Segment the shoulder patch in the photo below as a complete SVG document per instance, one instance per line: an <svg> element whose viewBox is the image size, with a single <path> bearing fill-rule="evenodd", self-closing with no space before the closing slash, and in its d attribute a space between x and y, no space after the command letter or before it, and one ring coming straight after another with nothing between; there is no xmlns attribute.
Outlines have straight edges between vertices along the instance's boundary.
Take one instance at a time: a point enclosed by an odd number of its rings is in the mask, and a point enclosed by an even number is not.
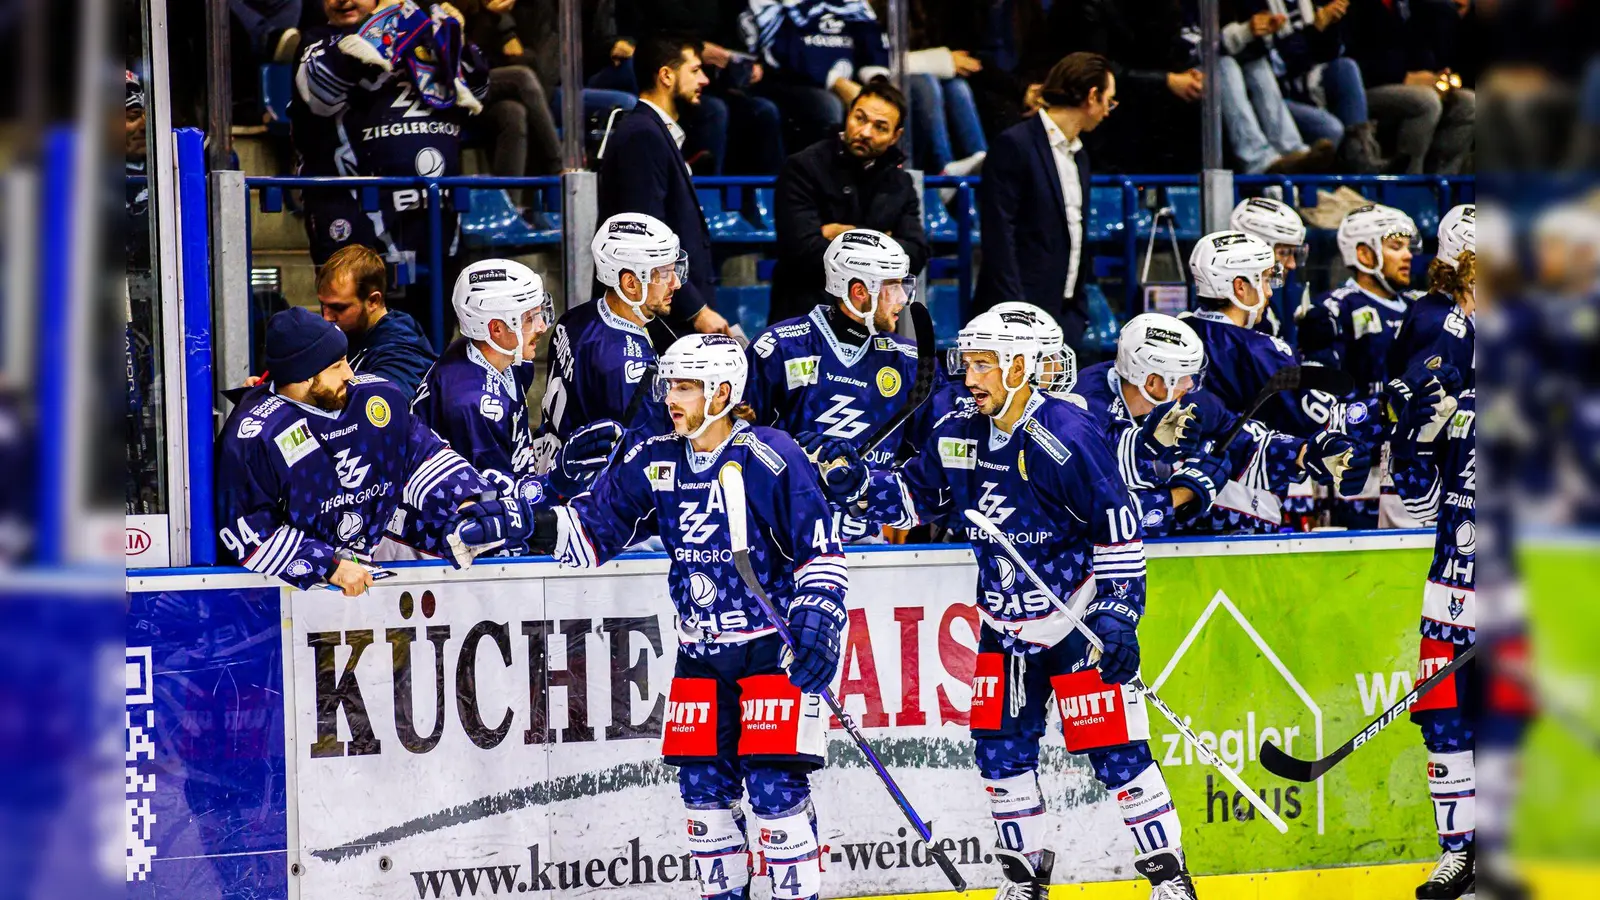
<svg viewBox="0 0 1600 900"><path fill-rule="evenodd" d="M1453 439L1466 439L1471 435L1475 416L1475 410L1459 410L1454 414L1449 427L1449 436Z"/></svg>
<svg viewBox="0 0 1600 900"><path fill-rule="evenodd" d="M657 461L645 467L645 475L653 491L671 491L675 485L675 463L670 461Z"/></svg>
<svg viewBox="0 0 1600 900"><path fill-rule="evenodd" d="M1024 429L1045 452L1055 460L1058 465L1064 465L1072 455L1064 444L1041 423L1036 419L1031 418L1024 424Z"/></svg>
<svg viewBox="0 0 1600 900"><path fill-rule="evenodd" d="M776 347L777 337L774 332L770 331L761 334L751 345L751 349L761 358L768 358Z"/></svg>
<svg viewBox="0 0 1600 900"><path fill-rule="evenodd" d="M787 388L792 390L809 385L818 384L820 356L814 355L802 357L792 358L784 360L786 384Z"/></svg>
<svg viewBox="0 0 1600 900"><path fill-rule="evenodd" d="M387 383L387 379L370 373L359 374L350 379L349 384L376 384Z"/></svg>
<svg viewBox="0 0 1600 900"><path fill-rule="evenodd" d="M275 395L270 395L251 410L250 415L264 419L284 406L285 402L282 397Z"/></svg>
<svg viewBox="0 0 1600 900"><path fill-rule="evenodd" d="M746 447L747 451L775 475L781 474L787 465L780 454L765 443L758 437L747 430L734 437L733 445Z"/></svg>
<svg viewBox="0 0 1600 900"><path fill-rule="evenodd" d="M977 459L977 440L943 436L938 439L938 452L941 463L945 468L975 470Z"/></svg>
<svg viewBox="0 0 1600 900"><path fill-rule="evenodd" d="M381 396L373 396L366 401L365 408L365 413L368 420L374 427L383 428L392 420L392 413L388 402Z"/></svg>
<svg viewBox="0 0 1600 900"><path fill-rule="evenodd" d="M917 349L915 344L892 335L878 335L873 338L873 350L898 352L911 358L917 358Z"/></svg>
<svg viewBox="0 0 1600 900"><path fill-rule="evenodd" d="M315 451L320 445L310 428L305 417L297 420L275 436L274 441L284 458L286 465L291 467L306 456Z"/></svg>
<svg viewBox="0 0 1600 900"><path fill-rule="evenodd" d="M1294 353L1291 347L1282 339L1276 336L1268 336L1270 340L1279 353L1290 358L1294 358Z"/></svg>

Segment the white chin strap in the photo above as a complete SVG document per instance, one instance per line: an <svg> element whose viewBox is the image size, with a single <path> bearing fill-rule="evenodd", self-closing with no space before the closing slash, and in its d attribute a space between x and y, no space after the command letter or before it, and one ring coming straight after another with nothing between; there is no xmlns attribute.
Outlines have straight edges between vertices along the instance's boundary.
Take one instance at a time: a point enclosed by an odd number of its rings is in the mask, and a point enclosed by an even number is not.
<svg viewBox="0 0 1600 900"><path fill-rule="evenodd" d="M516 336L516 343L513 349L504 348L493 339L492 334L486 336L486 342L497 351L513 358L513 365L520 365L527 361L523 354L525 339L519 318L518 324L513 326L510 320L500 320L509 327L514 329Z"/></svg>
<svg viewBox="0 0 1600 900"><path fill-rule="evenodd" d="M643 308L648 300L648 292L649 282L636 271L632 273L639 279L641 286L641 298L637 301L629 299L623 292L620 283L614 288L618 297L641 319L647 322L653 320L653 315L646 312Z"/></svg>
<svg viewBox="0 0 1600 900"><path fill-rule="evenodd" d="M1005 364L1005 368L1002 374L1002 386L1006 391L1006 400L1000 410L996 413L995 418L1005 418L1017 394L1023 387L1028 385L1030 379L1025 372L1021 383L1014 388L1007 383L1006 373L1008 373L1011 362L1018 358L1018 355L1013 355Z"/></svg>
<svg viewBox="0 0 1600 900"><path fill-rule="evenodd" d="M875 290L864 279L861 283L867 288L872 299L870 304L866 311L858 309L850 299L848 287L843 300L844 304L854 315L863 318L869 337L877 333L876 319L876 310L879 302L882 289L881 283Z"/></svg>
<svg viewBox="0 0 1600 900"><path fill-rule="evenodd" d="M1381 245L1375 246L1368 244L1362 244L1373 250L1379 263L1378 267L1368 267L1361 264L1358 256L1354 266L1359 272L1369 275L1376 279L1379 283L1393 298L1400 294L1388 282L1383 273L1382 266L1383 258Z"/></svg>
<svg viewBox="0 0 1600 900"><path fill-rule="evenodd" d="M1258 301L1254 306L1246 306L1239 301L1236 295L1231 296L1230 299L1233 305L1247 312L1247 328L1253 328L1257 324L1266 308L1268 301L1265 294L1264 285L1264 279L1258 276L1252 283L1257 291Z"/></svg>
<svg viewBox="0 0 1600 900"><path fill-rule="evenodd" d="M1137 388L1142 398L1153 406L1157 406L1166 401L1158 400L1149 394L1145 386L1148 378L1138 383ZM1155 372L1162 380L1167 389L1169 400L1171 396L1173 380L1164 373Z"/></svg>
<svg viewBox="0 0 1600 900"><path fill-rule="evenodd" d="M712 414L710 408L714 398L717 385L711 385L705 382L701 382L705 397L703 411L703 422L686 437L691 441L699 438L715 421L727 417L732 411L734 404L730 401L720 413Z"/></svg>

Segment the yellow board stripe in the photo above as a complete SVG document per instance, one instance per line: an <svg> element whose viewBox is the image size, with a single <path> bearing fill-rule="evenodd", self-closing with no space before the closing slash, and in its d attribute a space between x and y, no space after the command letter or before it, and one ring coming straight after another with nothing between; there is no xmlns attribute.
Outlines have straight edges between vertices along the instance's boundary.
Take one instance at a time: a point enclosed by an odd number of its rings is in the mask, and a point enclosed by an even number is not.
<svg viewBox="0 0 1600 900"><path fill-rule="evenodd" d="M1207 900L1319 900L1360 898L1408 900L1433 867L1433 862L1370 866L1364 866L1249 874L1196 877L1197 893ZM1525 873L1532 884L1534 897L1600 897L1600 867L1528 864ZM1051 886L1050 897L1077 900L1147 900L1150 890L1149 882L1143 880L1060 885ZM952 891L886 895L861 900L991 900L995 891L986 888L973 890L964 895Z"/></svg>

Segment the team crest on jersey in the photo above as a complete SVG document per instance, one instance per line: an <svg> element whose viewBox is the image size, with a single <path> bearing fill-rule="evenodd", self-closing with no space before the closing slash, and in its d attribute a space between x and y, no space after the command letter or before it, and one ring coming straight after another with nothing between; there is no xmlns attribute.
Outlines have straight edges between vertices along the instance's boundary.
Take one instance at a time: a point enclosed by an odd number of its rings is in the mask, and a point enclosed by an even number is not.
<svg viewBox="0 0 1600 900"><path fill-rule="evenodd" d="M1451 593L1448 605L1449 614L1453 620L1458 619L1464 610L1465 595L1461 594Z"/></svg>
<svg viewBox="0 0 1600 900"><path fill-rule="evenodd" d="M714 604L718 596L718 591L715 583L709 576L702 572L692 572L689 581L689 589L690 599L698 606L702 608L708 608Z"/></svg>
<svg viewBox="0 0 1600 900"><path fill-rule="evenodd" d="M288 566L285 570L284 575L289 578L302 578L312 573L312 563L304 559L297 559Z"/></svg>
<svg viewBox="0 0 1600 900"><path fill-rule="evenodd" d="M977 441L973 439L965 439L950 437L941 437L938 444L939 455L942 465L947 468L975 470L977 459Z"/></svg>
<svg viewBox="0 0 1600 900"><path fill-rule="evenodd" d="M893 368L887 366L880 369L876 377L876 383L880 393L883 397L888 398L895 396L900 391L902 380L899 372Z"/></svg>
<svg viewBox="0 0 1600 900"><path fill-rule="evenodd" d="M785 368L787 388L792 390L807 385L814 385L818 383L818 372L820 356L809 356L785 360Z"/></svg>
<svg viewBox="0 0 1600 900"><path fill-rule="evenodd" d="M1466 556L1475 555L1475 524L1471 519L1460 522L1455 531L1454 538L1457 552Z"/></svg>
<svg viewBox="0 0 1600 900"><path fill-rule="evenodd" d="M497 422L501 421L504 415L504 405L498 397L486 394L480 397L479 406L480 415L491 421Z"/></svg>
<svg viewBox="0 0 1600 900"><path fill-rule="evenodd" d="M312 433L307 421L302 418L295 422L286 429L275 436L274 441L282 454L286 464L291 467L306 456L315 451L320 445Z"/></svg>
<svg viewBox="0 0 1600 900"><path fill-rule="evenodd" d="M255 419L247 416L241 420L237 432L237 436L241 439L248 439L256 437L262 431L262 423Z"/></svg>
<svg viewBox="0 0 1600 900"><path fill-rule="evenodd" d="M648 368L648 364L641 360L633 360L631 359L625 362L624 372L626 382L631 383L638 383L643 377Z"/></svg>
<svg viewBox="0 0 1600 900"><path fill-rule="evenodd" d="M653 491L671 491L675 484L675 462L655 462L646 467L645 472L647 479Z"/></svg>
<svg viewBox="0 0 1600 900"><path fill-rule="evenodd" d="M330 223L328 229L328 234L331 240L338 242L343 242L350 238L352 231L352 227L350 221L344 218L337 218Z"/></svg>
<svg viewBox="0 0 1600 900"><path fill-rule="evenodd" d="M386 400L380 396L375 396L369 399L365 407L366 416L372 425L379 428L385 427L391 419L391 410Z"/></svg>
<svg viewBox="0 0 1600 900"><path fill-rule="evenodd" d="M363 532L364 520L360 514L352 511L345 511L341 516L336 530L340 541L350 542Z"/></svg>

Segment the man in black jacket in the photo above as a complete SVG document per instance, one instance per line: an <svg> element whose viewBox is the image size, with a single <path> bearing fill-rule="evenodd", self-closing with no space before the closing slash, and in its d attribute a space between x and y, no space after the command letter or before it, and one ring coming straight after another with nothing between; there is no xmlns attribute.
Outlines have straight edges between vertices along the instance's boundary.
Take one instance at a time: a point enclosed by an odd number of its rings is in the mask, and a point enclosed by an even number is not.
<svg viewBox="0 0 1600 900"><path fill-rule="evenodd" d="M903 94L888 82L876 81L865 86L848 108L843 132L814 144L788 158L778 177L775 200L778 258L774 271L769 323L803 315L818 304L833 302L824 290L823 254L835 236L851 229L864 228L889 234L908 254L913 275L923 270L930 253L923 229L921 207L913 182L903 168L905 156L898 148L907 107Z"/></svg>
<svg viewBox="0 0 1600 900"><path fill-rule="evenodd" d="M1092 262L1084 250L1090 195L1090 165L1081 136L1095 129L1117 104L1117 81L1106 58L1094 53L1074 53L1056 63L1042 86L1043 110L1001 133L991 145L979 191L983 256L974 300L980 311L1006 301L1026 301L1049 311L1061 326L1066 344L1080 350L1087 319L1083 286Z"/></svg>
<svg viewBox="0 0 1600 900"><path fill-rule="evenodd" d="M649 87L641 92L639 106L619 118L606 140L599 170L598 215L600 222L622 212L644 213L663 221L678 237L689 262L686 281L675 295L671 314L652 320L652 339L662 349L676 337L691 333L728 333L728 322L713 309L715 270L708 228L681 150L684 134L677 122L680 108L698 103L708 78L703 74L698 42L684 37L659 35L641 40L634 57L637 77Z"/></svg>

